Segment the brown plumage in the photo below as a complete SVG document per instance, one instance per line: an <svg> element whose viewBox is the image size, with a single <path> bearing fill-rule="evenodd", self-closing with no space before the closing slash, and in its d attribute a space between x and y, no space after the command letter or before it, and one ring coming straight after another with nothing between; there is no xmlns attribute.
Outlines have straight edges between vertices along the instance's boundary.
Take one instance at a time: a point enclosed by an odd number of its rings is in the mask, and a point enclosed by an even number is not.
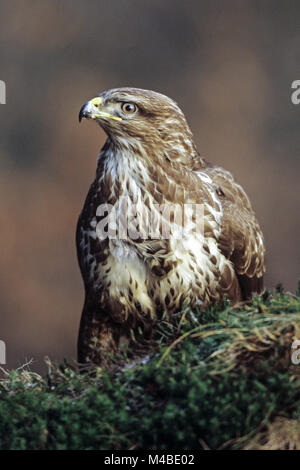
<svg viewBox="0 0 300 470"><path fill-rule="evenodd" d="M251 297L252 292L261 292L263 288L264 252L263 236L249 201L243 189L234 180L230 173L205 161L198 153L184 115L175 102L159 93L132 88L121 88L107 91L85 104L80 111L80 117L95 119L107 133L108 138L99 156L96 176L87 196L77 227L77 249L79 263L85 287L85 297L78 342L78 362L106 365L112 352L116 351L121 337L130 337L130 330L142 332L142 336L148 337L155 322L165 311L169 315L179 310L185 302L203 307L212 302L220 302L225 294L232 304ZM135 230L127 231L125 238L119 221L123 221L125 213ZM113 225L108 237L106 232L109 212L114 215L117 226ZM177 208L188 211L189 218L182 223ZM156 221L156 233L149 232L149 220ZM196 217L195 207L200 208L200 219ZM166 212L160 210L159 206L166 208Z"/></svg>

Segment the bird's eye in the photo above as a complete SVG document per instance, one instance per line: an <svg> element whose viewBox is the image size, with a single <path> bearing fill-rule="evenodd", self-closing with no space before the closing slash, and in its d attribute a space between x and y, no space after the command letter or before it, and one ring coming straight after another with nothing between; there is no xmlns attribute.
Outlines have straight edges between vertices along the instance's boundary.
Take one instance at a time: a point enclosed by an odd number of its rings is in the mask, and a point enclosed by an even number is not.
<svg viewBox="0 0 300 470"><path fill-rule="evenodd" d="M137 106L135 104L131 103L123 103L121 107L122 111L126 114L134 114L137 110Z"/></svg>

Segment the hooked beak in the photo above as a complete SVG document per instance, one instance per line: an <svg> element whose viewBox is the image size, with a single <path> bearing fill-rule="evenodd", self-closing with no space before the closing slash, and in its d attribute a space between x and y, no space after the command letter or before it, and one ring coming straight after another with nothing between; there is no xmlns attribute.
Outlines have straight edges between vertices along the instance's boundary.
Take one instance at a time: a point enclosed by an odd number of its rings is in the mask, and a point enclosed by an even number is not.
<svg viewBox="0 0 300 470"><path fill-rule="evenodd" d="M90 119L101 119L103 118L110 119L118 121L122 121L122 118L112 115L100 109L103 101L101 97L96 97L85 103L80 110L79 115L79 121L80 123L83 118Z"/></svg>

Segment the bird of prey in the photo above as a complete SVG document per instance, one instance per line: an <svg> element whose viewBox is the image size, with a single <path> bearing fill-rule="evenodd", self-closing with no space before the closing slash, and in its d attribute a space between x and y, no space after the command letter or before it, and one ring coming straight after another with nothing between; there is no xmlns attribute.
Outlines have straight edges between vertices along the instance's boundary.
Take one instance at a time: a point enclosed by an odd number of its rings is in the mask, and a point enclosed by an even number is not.
<svg viewBox="0 0 300 470"><path fill-rule="evenodd" d="M120 88L106 91L85 103L80 110L79 121L84 118L95 120L107 134L107 139L99 155L96 174L78 221L76 237L79 264L85 287L85 296L78 341L78 362L105 366L109 364L112 354L117 351L121 339L129 338L133 331L141 338L150 336L155 324L164 315L170 316L181 309L184 303L202 308L211 303L220 303L225 295L233 305L250 298L253 292L262 292L265 267L265 252L263 236L248 198L241 186L236 183L229 172L206 161L198 152L183 112L173 100L159 93L135 88Z"/></svg>

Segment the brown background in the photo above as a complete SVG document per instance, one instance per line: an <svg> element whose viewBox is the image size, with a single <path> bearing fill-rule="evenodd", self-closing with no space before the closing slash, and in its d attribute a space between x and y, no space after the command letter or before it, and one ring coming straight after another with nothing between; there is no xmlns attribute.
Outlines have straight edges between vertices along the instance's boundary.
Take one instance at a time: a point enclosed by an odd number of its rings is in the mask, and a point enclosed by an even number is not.
<svg viewBox="0 0 300 470"><path fill-rule="evenodd" d="M186 114L199 149L206 158L231 170L249 194L265 234L268 256L267 286L271 287L280 282L294 292L299 273L299 186L300 108L291 103L291 82L300 78L300 1L234 0L211 1L154 0L150 1L42 0L2 0L0 6L0 78L7 84L7 105L0 105L0 148L1 166L0 203L1 233L0 338L6 341L9 368L33 356L38 362L34 365L39 370L43 356L50 355L52 359L73 358L83 298L83 290L76 259L74 239L76 220L95 170L96 158L106 136L96 125L86 122L79 127L77 117L82 104L102 90L119 86L135 86L160 91L176 99Z"/></svg>

